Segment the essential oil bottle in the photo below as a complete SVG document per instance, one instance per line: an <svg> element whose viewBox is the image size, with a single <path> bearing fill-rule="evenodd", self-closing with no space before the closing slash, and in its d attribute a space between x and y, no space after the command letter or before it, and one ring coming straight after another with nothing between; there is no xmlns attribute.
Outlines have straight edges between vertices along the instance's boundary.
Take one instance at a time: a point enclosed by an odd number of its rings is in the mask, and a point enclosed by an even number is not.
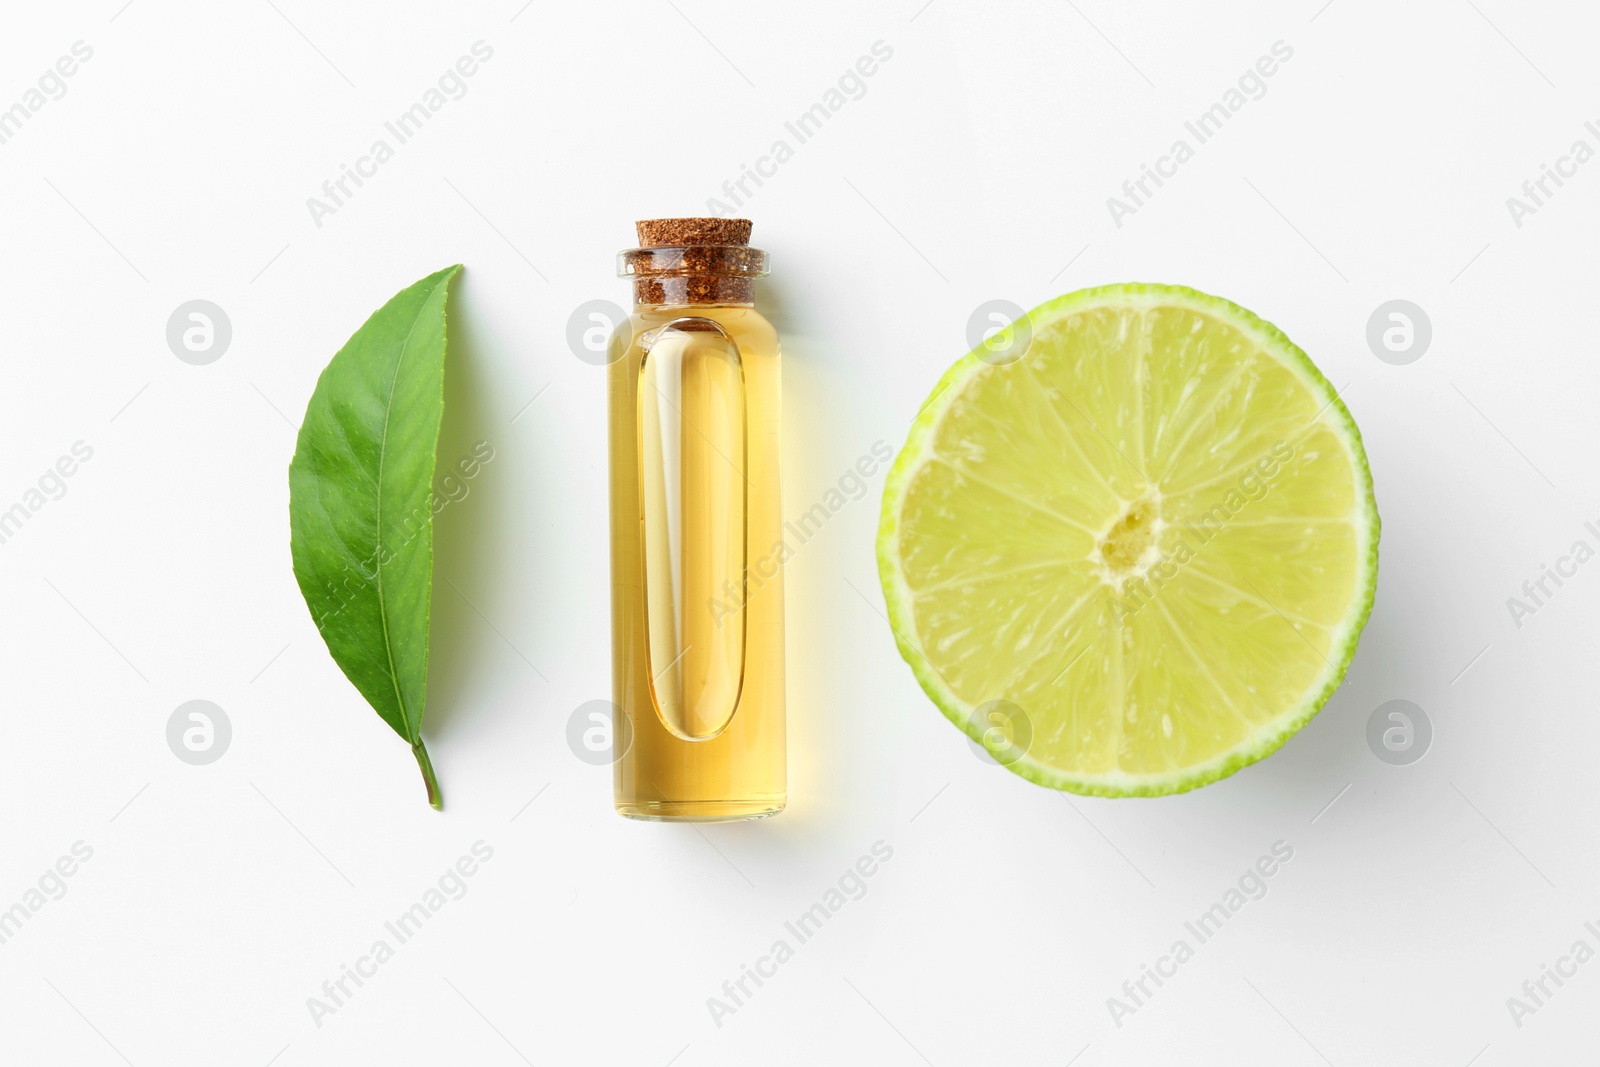
<svg viewBox="0 0 1600 1067"><path fill-rule="evenodd" d="M614 736L615 807L625 817L665 821L733 821L774 815L786 806L783 556L779 483L780 369L778 335L754 307L754 281L767 273L768 254L749 246L749 220L679 217L638 222L639 247L619 253L619 273L633 284L633 312L611 337L608 368L614 701L619 710Z"/></svg>

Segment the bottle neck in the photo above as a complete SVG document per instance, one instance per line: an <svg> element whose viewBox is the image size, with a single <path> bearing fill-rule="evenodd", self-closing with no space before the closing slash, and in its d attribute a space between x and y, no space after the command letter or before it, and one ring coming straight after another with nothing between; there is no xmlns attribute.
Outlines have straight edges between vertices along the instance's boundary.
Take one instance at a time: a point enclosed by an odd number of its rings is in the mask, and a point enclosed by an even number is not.
<svg viewBox="0 0 1600 1067"><path fill-rule="evenodd" d="M675 247L643 248L624 251L618 258L619 274L630 279L635 306L753 305L754 281L766 275L768 258L765 252L742 245L689 245Z"/></svg>
<svg viewBox="0 0 1600 1067"><path fill-rule="evenodd" d="M632 286L635 307L659 306L722 305L753 306L754 279L738 276L683 275L677 276L635 277Z"/></svg>

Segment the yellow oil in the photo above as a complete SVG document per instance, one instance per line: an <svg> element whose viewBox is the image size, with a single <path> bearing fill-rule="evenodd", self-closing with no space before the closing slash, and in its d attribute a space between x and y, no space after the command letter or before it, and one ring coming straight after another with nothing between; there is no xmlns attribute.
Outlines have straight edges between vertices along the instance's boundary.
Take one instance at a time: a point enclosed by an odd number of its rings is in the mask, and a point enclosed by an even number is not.
<svg viewBox="0 0 1600 1067"><path fill-rule="evenodd" d="M628 817L676 821L730 821L777 814L786 802L781 506L778 477L780 397L778 338L770 324L747 304L640 305L614 336L608 375L610 464L614 699L625 719L613 733L621 753L614 763L615 808Z"/></svg>

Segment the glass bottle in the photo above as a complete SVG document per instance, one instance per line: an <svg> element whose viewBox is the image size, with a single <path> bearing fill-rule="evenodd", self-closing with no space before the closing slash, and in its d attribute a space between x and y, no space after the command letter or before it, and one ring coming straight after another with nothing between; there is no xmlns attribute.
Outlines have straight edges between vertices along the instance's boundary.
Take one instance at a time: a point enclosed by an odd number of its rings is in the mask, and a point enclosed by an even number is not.
<svg viewBox="0 0 1600 1067"><path fill-rule="evenodd" d="M731 821L776 815L786 804L782 562L784 558L779 487L779 347L775 330L753 307L754 280L766 274L767 253L749 246L749 220L685 218L638 222L639 247L619 254L619 274L632 280L634 311L611 336L608 371L612 581L615 807L625 817L666 821Z"/></svg>

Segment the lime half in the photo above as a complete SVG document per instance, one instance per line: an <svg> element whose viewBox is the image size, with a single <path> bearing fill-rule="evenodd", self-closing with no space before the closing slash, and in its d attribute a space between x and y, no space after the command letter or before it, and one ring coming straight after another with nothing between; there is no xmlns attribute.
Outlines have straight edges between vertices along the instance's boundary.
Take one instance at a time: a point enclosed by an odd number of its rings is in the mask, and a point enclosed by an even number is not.
<svg viewBox="0 0 1600 1067"><path fill-rule="evenodd" d="M882 583L898 646L925 691L944 714L1013 771L1043 786L1106 796L1167 794L1210 783L1273 752L1318 711L1341 682L1374 599L1380 524L1360 432L1334 390L1305 354L1275 327L1225 300L1182 287L1130 284L1079 291L1038 307L952 366L923 407L887 479L877 550Z"/></svg>

